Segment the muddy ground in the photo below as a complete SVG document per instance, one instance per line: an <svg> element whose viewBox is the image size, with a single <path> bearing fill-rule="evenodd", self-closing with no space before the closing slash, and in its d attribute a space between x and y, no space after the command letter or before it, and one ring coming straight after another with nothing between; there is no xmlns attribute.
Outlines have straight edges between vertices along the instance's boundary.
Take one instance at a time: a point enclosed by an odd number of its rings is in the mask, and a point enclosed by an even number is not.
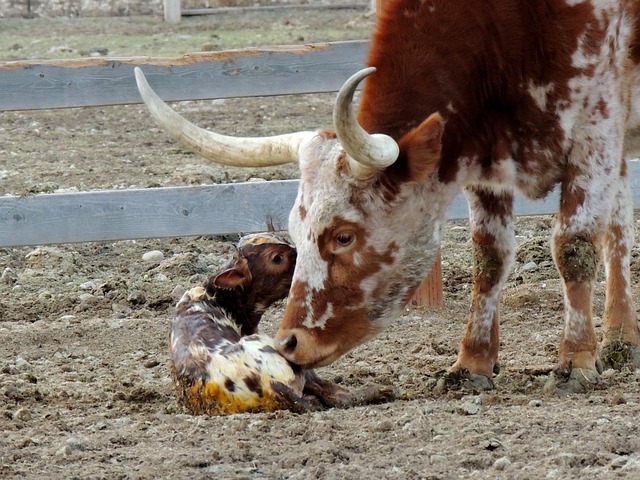
<svg viewBox="0 0 640 480"><path fill-rule="evenodd" d="M548 394L543 389L555 360L561 325L562 296L547 245L553 218L531 217L517 220L518 262L503 296L501 371L491 392L458 391L439 393L434 389L438 373L453 363L467 317L471 259L468 226L464 221L450 223L442 249L445 308L409 310L385 333L319 372L352 388L372 383L394 386L398 399L388 403L298 415L288 412L210 418L185 414L176 407L169 377L167 337L172 308L181 290L199 283L233 251L230 239L207 237L0 249L0 478L296 478L351 479L380 478L506 478L640 478L640 373L628 368L604 372L601 386L586 394ZM296 178L297 167L239 170L208 165L165 138L139 105L116 107L0 113L0 195L45 192L71 188L82 190L241 181L251 178ZM113 55L181 54L199 49L310 41L363 38L374 24L359 11L294 11L223 15L183 19L179 26L165 26L158 17L99 19L2 19L0 60L82 55L89 47L106 44ZM228 133L262 135L330 125L332 95L179 103L177 109L199 124ZM283 309L281 304L266 315L261 329L273 334ZM603 307L602 276L596 288L595 319L600 323ZM640 283L640 250L633 249L634 292ZM146 263L141 256L154 249L163 253L160 263Z"/></svg>

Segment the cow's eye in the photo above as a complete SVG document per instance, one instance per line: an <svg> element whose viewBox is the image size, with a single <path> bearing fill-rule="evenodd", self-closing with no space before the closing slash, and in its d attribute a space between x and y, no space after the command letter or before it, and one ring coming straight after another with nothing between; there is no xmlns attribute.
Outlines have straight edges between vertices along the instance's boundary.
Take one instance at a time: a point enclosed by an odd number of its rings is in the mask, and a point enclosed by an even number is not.
<svg viewBox="0 0 640 480"><path fill-rule="evenodd" d="M275 254L274 256L273 254L272 261L273 263L278 264L282 263L283 259L283 256L280 254Z"/></svg>
<svg viewBox="0 0 640 480"><path fill-rule="evenodd" d="M345 247L349 246L353 243L355 239L355 235L354 233L349 231L350 232L343 232L338 234L335 238L336 242L339 247Z"/></svg>

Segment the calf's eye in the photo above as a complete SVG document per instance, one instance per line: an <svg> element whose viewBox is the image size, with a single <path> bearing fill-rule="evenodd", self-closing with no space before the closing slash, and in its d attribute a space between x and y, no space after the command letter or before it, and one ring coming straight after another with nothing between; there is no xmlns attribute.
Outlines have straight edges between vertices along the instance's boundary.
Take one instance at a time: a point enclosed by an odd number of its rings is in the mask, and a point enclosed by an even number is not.
<svg viewBox="0 0 640 480"><path fill-rule="evenodd" d="M283 256L280 254L275 254L272 258L273 263L278 264L282 263L283 259Z"/></svg>

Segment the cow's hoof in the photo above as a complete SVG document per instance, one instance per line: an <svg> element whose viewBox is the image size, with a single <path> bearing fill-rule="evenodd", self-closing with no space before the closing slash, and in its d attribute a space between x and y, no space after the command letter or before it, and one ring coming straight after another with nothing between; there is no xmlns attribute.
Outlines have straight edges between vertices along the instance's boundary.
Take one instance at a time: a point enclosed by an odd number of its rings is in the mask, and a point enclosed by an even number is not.
<svg viewBox="0 0 640 480"><path fill-rule="evenodd" d="M601 348L599 356L599 359L604 369L611 368L616 370L620 370L627 365L633 365L636 367L640 367L640 346L627 344L620 341L614 341Z"/></svg>
<svg viewBox="0 0 640 480"><path fill-rule="evenodd" d="M544 388L544 392L557 394L578 393L584 393L594 390L600 383L600 376L596 370L577 368L570 368L568 369L557 369L552 372Z"/></svg>
<svg viewBox="0 0 640 480"><path fill-rule="evenodd" d="M434 389L436 393L442 393L451 390L463 390L475 392L493 390L495 386L491 378L484 375L476 374L472 373L465 369L443 372L438 380Z"/></svg>

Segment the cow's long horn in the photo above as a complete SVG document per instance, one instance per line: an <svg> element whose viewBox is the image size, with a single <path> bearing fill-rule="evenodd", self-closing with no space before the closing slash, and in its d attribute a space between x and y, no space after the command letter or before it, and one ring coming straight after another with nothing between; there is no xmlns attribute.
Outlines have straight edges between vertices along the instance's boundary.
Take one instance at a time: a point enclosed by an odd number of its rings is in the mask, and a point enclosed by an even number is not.
<svg viewBox="0 0 640 480"><path fill-rule="evenodd" d="M399 148L395 140L385 134L369 134L358 123L352 106L353 96L357 87L361 81L375 71L374 66L359 71L348 79L339 91L333 113L334 126L338 137L344 149L350 158L350 166L356 177L365 178L395 162L399 154Z"/></svg>
<svg viewBox="0 0 640 480"><path fill-rule="evenodd" d="M172 138L191 150L217 163L231 166L248 167L258 167L276 165L298 161L298 150L301 142L310 132L301 132L276 136L256 138L233 137L219 134L200 128L182 117L170 107L152 90L140 68L136 67L134 71L137 85L142 98L152 116L161 127L167 131Z"/></svg>

